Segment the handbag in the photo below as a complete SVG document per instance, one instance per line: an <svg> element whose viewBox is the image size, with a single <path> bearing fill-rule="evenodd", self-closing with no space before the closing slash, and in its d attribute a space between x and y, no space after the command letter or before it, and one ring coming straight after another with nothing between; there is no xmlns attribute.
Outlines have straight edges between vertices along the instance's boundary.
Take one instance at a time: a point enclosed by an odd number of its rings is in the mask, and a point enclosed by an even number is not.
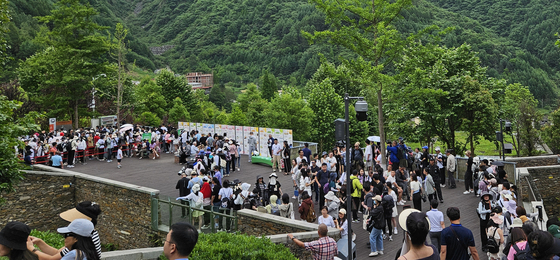
<svg viewBox="0 0 560 260"><path fill-rule="evenodd" d="M421 198L423 202L426 202L427 201L427 197L425 193L421 193Z"/></svg>

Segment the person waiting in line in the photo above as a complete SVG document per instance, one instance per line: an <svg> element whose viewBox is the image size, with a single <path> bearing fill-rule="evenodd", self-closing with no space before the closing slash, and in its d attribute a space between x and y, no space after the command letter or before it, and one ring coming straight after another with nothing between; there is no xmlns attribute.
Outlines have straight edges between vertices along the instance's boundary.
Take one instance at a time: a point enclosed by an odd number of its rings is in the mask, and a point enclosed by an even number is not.
<svg viewBox="0 0 560 260"><path fill-rule="evenodd" d="M420 212L411 212L406 219L405 242L409 250L408 252L398 258L398 260L439 260L440 258L437 249L434 245L426 245L426 237L430 230L430 224L425 214Z"/></svg>
<svg viewBox="0 0 560 260"><path fill-rule="evenodd" d="M498 260L502 259L503 255L502 252L505 246L504 243L505 242L502 229L499 228L499 224L493 221L495 220L491 219L490 219L487 226L486 233L487 239L493 239L497 242L499 247L499 251L497 253L493 253L489 251L487 252L488 260Z"/></svg>
<svg viewBox="0 0 560 260"><path fill-rule="evenodd" d="M533 232L528 236L528 245L533 257L537 260L549 260L556 259L560 254L560 239L554 237L549 233L541 230L537 230Z"/></svg>
<svg viewBox="0 0 560 260"><path fill-rule="evenodd" d="M421 201L422 193L422 186L420 182L418 180L416 173L412 173L411 175L410 182L410 192L411 190L410 200L413 201L414 208L420 211L422 210L422 199Z"/></svg>
<svg viewBox="0 0 560 260"><path fill-rule="evenodd" d="M302 202L300 206L299 207L298 211L300 214L300 219L306 221L309 213L310 209L314 207L314 203L313 203L312 199L306 191L305 190L302 194Z"/></svg>
<svg viewBox="0 0 560 260"><path fill-rule="evenodd" d="M480 260L475 244L474 237L471 230L462 226L460 216L460 210L456 207L449 207L446 213L452 225L442 230L441 239L441 247L440 258L443 260L468 260L471 256L475 260ZM467 254L470 250L471 255Z"/></svg>
<svg viewBox="0 0 560 260"><path fill-rule="evenodd" d="M32 243L29 248L28 238L31 231L31 229L25 224L17 221L13 221L7 223L5 227L0 231L0 256L6 256L10 260L39 260L38 256L34 253L38 250L34 248Z"/></svg>
<svg viewBox="0 0 560 260"><path fill-rule="evenodd" d="M293 216L293 207L294 207L292 202L290 202L290 198L288 194L286 194L286 193L282 195L282 203L283 204L279 205L280 216L283 217L288 218L292 218Z"/></svg>
<svg viewBox="0 0 560 260"><path fill-rule="evenodd" d="M62 257L61 260L98 260L100 259L97 253L91 236L94 229L94 226L92 222L86 219L76 219L66 227L58 228L57 231L65 237L65 247L72 250Z"/></svg>

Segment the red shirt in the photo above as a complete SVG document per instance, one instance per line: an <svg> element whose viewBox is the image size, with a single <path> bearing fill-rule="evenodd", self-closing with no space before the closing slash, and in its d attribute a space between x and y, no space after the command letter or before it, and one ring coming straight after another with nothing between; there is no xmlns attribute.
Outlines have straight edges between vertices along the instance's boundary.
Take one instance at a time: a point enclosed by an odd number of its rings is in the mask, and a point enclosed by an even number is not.
<svg viewBox="0 0 560 260"><path fill-rule="evenodd" d="M99 137L101 136L98 135L94 136L94 144L98 143L96 142L101 138Z"/></svg>
<svg viewBox="0 0 560 260"><path fill-rule="evenodd" d="M208 182L204 182L202 186L201 191L203 193L203 197L206 198L210 198L211 196L212 191L209 183Z"/></svg>

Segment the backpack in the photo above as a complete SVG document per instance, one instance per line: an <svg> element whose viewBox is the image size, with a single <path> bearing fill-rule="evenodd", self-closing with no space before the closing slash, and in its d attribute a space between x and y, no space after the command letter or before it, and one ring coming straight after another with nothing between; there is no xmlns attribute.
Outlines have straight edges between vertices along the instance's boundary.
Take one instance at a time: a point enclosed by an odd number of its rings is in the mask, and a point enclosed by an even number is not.
<svg viewBox="0 0 560 260"><path fill-rule="evenodd" d="M240 194L243 199L242 207L245 209L252 209L252 207L251 198L247 197L245 197L241 194Z"/></svg>
<svg viewBox="0 0 560 260"><path fill-rule="evenodd" d="M492 237L489 237L487 243L487 248L489 252L494 254L499 252L499 245L495 238L494 237L496 232L498 228L495 228L494 232L493 233Z"/></svg>
<svg viewBox="0 0 560 260"><path fill-rule="evenodd" d="M404 148L403 150L402 146L399 145L397 148L397 153L396 155L397 159L401 160L405 158L404 155Z"/></svg>
<svg viewBox="0 0 560 260"><path fill-rule="evenodd" d="M221 203L221 207L224 208L231 208L232 204L232 202L229 198L225 197L223 199L222 197Z"/></svg>
<svg viewBox="0 0 560 260"><path fill-rule="evenodd" d="M373 221L372 226L377 229L384 229L386 225L386 223L383 210L381 209L383 208L374 208L370 213L371 219L370 223L371 222Z"/></svg>
<svg viewBox="0 0 560 260"><path fill-rule="evenodd" d="M317 217L314 210L312 206L310 206L309 209L306 219L306 221L310 223L314 223L316 221Z"/></svg>
<svg viewBox="0 0 560 260"><path fill-rule="evenodd" d="M385 213L385 216L391 216L393 211L394 203L393 197L391 195L385 194L382 198L382 202L383 209Z"/></svg>
<svg viewBox="0 0 560 260"><path fill-rule="evenodd" d="M274 207L271 203L271 214L275 215L280 216L280 211L277 203Z"/></svg>
<svg viewBox="0 0 560 260"><path fill-rule="evenodd" d="M514 256L514 260L522 260L533 259L529 257L530 255L527 249L528 249L529 246L528 245L522 250L519 249L515 243L512 243L512 246L515 251L516 252Z"/></svg>

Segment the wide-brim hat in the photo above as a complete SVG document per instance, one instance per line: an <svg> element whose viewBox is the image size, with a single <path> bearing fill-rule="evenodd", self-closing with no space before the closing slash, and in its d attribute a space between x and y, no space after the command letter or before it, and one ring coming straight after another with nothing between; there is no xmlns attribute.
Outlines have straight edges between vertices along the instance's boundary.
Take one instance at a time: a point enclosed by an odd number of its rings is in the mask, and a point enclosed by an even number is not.
<svg viewBox="0 0 560 260"><path fill-rule="evenodd" d="M495 223L499 225L501 225L503 222L503 218L502 220L498 214L495 214L489 218Z"/></svg>
<svg viewBox="0 0 560 260"><path fill-rule="evenodd" d="M59 214L60 217L65 220L69 222L71 222L75 220L76 219L86 219L91 221L92 219L96 217L94 213L88 211L88 207L89 207L96 204L88 201L84 201L77 205L76 207L69 210L63 212Z"/></svg>
<svg viewBox="0 0 560 260"><path fill-rule="evenodd" d="M409 209L405 209L399 214L398 221L399 226L405 231L407 231L406 222L407 219L410 214L414 212L421 212L421 211L411 208L407 208Z"/></svg>
<svg viewBox="0 0 560 260"><path fill-rule="evenodd" d="M336 196L333 191L329 191L325 196L325 199L327 199L338 203L339 202L341 201Z"/></svg>
<svg viewBox="0 0 560 260"><path fill-rule="evenodd" d="M16 221L12 221L7 223L5 227L0 231L0 244L12 249L21 250L27 250L27 240L31 231L31 229L25 224L21 222Z"/></svg>
<svg viewBox="0 0 560 260"><path fill-rule="evenodd" d="M489 200L492 200L493 198L492 194L488 192L483 192L480 197L482 201L483 199L484 201L484 196L489 196Z"/></svg>

